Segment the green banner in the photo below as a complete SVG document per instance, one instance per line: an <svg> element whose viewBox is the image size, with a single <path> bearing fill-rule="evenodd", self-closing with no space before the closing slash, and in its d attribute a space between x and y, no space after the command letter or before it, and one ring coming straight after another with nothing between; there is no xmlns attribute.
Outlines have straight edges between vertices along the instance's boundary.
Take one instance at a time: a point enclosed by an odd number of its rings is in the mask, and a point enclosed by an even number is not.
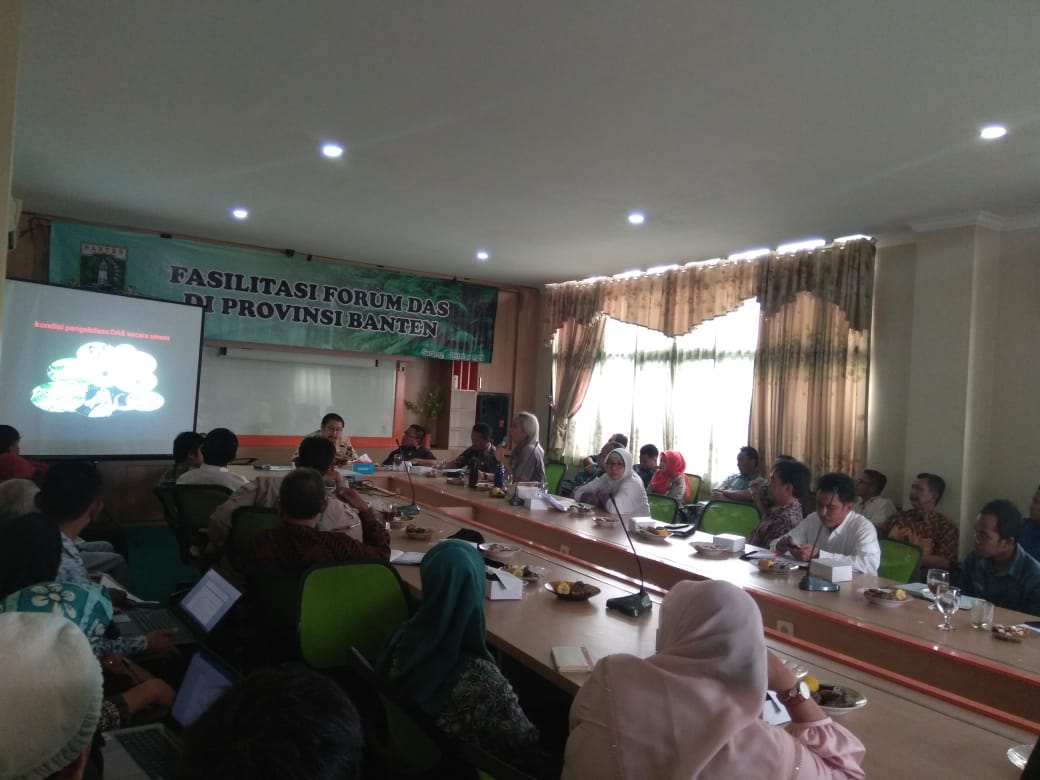
<svg viewBox="0 0 1040 780"><path fill-rule="evenodd" d="M494 288L367 267L354 266L276 253L55 221L51 226L49 278L52 283L195 304L206 307L205 338L210 339L479 362L491 362L498 290Z"/></svg>

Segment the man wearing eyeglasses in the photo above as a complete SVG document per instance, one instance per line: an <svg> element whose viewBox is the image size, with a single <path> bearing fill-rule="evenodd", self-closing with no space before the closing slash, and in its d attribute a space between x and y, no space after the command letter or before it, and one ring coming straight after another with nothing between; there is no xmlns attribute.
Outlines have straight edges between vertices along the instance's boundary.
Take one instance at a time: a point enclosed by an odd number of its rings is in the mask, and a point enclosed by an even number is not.
<svg viewBox="0 0 1040 780"><path fill-rule="evenodd" d="M399 447L391 452L381 465L390 465L394 463L396 456L400 456L402 461L409 461L415 465L434 465L437 457L423 445L427 433L421 425L413 424L404 431Z"/></svg>

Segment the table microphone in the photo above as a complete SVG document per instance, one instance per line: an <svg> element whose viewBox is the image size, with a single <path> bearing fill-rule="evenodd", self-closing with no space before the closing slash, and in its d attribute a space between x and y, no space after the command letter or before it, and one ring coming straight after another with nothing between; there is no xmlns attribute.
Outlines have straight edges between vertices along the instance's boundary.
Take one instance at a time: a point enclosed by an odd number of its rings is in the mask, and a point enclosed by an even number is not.
<svg viewBox="0 0 1040 780"><path fill-rule="evenodd" d="M640 588L638 592L627 596L610 598L606 602L606 608L616 610L633 617L638 617L641 613L652 609L652 602L645 589L645 579L640 559L624 519L618 508L615 498L611 495L611 500L633 552L637 564L640 577Z"/></svg>
<svg viewBox="0 0 1040 780"><path fill-rule="evenodd" d="M411 492L411 504L398 509L398 514L405 517L414 517L420 513L420 507L417 505L414 486L410 472L411 468L410 462L402 461L409 481ZM398 448L401 448L400 442L397 440Z"/></svg>
<svg viewBox="0 0 1040 780"><path fill-rule="evenodd" d="M806 572L799 584L799 588L806 591L817 592L836 592L840 590L839 584L830 581L818 576L811 574L808 568ZM819 537L824 527L822 519L820 519L820 526L812 547L809 562L810 570L812 561L816 553Z"/></svg>

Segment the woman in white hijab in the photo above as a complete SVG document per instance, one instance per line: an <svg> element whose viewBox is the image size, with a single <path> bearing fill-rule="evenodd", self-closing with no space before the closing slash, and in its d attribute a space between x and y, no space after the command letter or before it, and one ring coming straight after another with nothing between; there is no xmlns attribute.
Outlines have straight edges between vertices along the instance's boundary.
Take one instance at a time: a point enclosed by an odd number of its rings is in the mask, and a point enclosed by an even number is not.
<svg viewBox="0 0 1040 780"><path fill-rule="evenodd" d="M765 648L760 611L748 594L724 581L683 581L674 586L662 604L656 654L644 660L627 654L602 658L572 704L563 778L686 780L693 778L725 780L863 778L864 745L850 732L832 721L812 699L794 698L786 704L792 722L782 727L768 724L760 718L767 686L784 694L796 687L795 675Z"/></svg>
<svg viewBox="0 0 1040 780"><path fill-rule="evenodd" d="M615 448L604 459L604 474L583 486L580 498L582 502L594 504L613 513L615 501L620 513L626 515L649 516L650 511L645 488L639 476L634 474L632 454L625 448Z"/></svg>

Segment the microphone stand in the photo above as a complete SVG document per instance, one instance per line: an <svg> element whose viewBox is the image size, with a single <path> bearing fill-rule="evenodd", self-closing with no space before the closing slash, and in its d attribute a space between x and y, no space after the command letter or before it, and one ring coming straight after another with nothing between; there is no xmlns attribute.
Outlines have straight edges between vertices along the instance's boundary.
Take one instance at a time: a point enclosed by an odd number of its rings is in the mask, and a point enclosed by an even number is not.
<svg viewBox="0 0 1040 780"><path fill-rule="evenodd" d="M808 569L799 584L799 589L812 592L836 592L840 590L839 584L811 574ZM810 568L816 553L819 537L824 527L822 519L820 521L821 525L814 541L810 556L809 563Z"/></svg>
<svg viewBox="0 0 1040 780"><path fill-rule="evenodd" d="M404 517L413 517L419 514L421 510L416 501L414 483L411 476L410 469L410 463L402 459L411 489L411 504L400 508L397 513ZM398 443L398 449L402 449L399 441Z"/></svg>
<svg viewBox="0 0 1040 780"><path fill-rule="evenodd" d="M638 592L627 596L610 598L606 602L606 608L616 610L632 617L637 617L644 612L652 610L652 603L645 589L645 579L640 559L623 517L618 508L613 495L611 495L611 501L631 547L636 561L640 577L640 588Z"/></svg>

